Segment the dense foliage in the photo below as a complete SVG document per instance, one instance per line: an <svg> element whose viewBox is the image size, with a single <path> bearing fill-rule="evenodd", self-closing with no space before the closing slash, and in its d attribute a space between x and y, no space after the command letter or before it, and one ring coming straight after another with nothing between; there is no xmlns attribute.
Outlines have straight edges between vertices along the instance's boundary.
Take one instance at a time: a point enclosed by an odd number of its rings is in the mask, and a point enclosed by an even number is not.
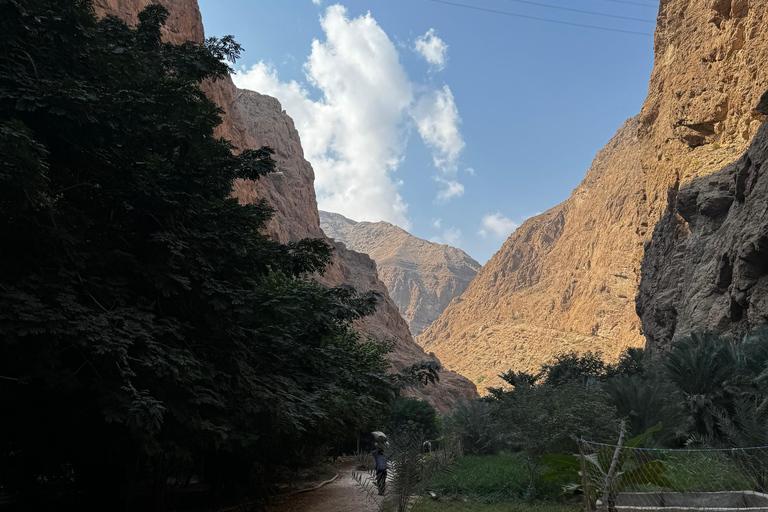
<svg viewBox="0 0 768 512"><path fill-rule="evenodd" d="M510 386L491 390L488 396L460 407L446 424L461 437L465 452L476 455L494 455L491 461L505 456L504 452L519 452L519 460L527 466L527 473L516 477L518 485L527 484L523 497L552 499L543 494L540 461L550 465L553 472L543 478L566 475L562 468L552 462L568 462L573 478L572 490L579 487L581 466L575 455L578 438L600 442L615 443L618 438L618 422L625 419L628 436L638 436L626 444L642 439L645 444L662 448L699 447L752 447L768 445L768 330L760 329L737 341L710 334L693 334L672 344L667 352L650 354L640 349L628 349L616 364L608 364L596 353L567 353L556 356L537 373L508 371L501 376ZM663 466L657 461L650 472L641 464L632 471L656 479L655 483L671 489L671 484L663 481ZM753 453L744 468L764 468L768 461L761 451ZM758 469L758 488L764 488L764 474ZM466 479L487 482L483 475L470 475ZM606 460L611 461L613 451L607 448ZM483 496L492 496L487 492L477 493Z"/></svg>
<svg viewBox="0 0 768 512"><path fill-rule="evenodd" d="M608 364L596 353L567 353L556 356L536 374L510 371L501 376L511 387L490 390L490 396L461 407L449 422L462 436L466 450L476 454L496 453L502 449L521 450L533 460L543 453L572 453L576 448L575 440L581 437L595 441L615 441L617 419L626 419L629 433L637 435L658 424L663 427L649 440L659 446L672 447L694 444L712 446L763 446L768 440L768 330L758 330L738 341L709 334L694 334L673 344L668 352L651 356L640 349L629 348L615 364Z"/></svg>
<svg viewBox="0 0 768 512"><path fill-rule="evenodd" d="M425 440L431 440L436 438L439 432L438 423L438 414L435 408L427 402L414 398L398 398L392 405L387 427L393 432L411 431L419 434L419 437Z"/></svg>
<svg viewBox="0 0 768 512"><path fill-rule="evenodd" d="M154 482L154 506L163 509L167 482L200 479L214 495L260 483L269 464L303 457L306 451L356 432L394 395L390 380L384 376L386 344L359 341L348 325L354 318L373 312L376 296L359 296L348 287L326 288L305 276L322 271L331 251L321 239L281 245L259 233L272 214L265 204L241 205L229 197L235 178L257 179L274 169L270 148L233 153L233 145L212 135L222 113L197 87L202 81L222 79L241 49L230 37L176 46L161 42L161 27L169 14L162 6L150 5L140 15L135 29L112 17L97 22L89 0L0 0L0 320L0 485L21 500L52 497L110 510L118 500L126 510L148 484Z"/></svg>

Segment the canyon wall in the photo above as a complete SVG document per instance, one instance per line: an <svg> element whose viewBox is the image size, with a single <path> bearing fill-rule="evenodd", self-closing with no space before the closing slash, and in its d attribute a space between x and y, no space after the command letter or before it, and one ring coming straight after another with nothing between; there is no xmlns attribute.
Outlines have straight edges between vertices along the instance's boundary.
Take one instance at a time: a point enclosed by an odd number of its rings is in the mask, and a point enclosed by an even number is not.
<svg viewBox="0 0 768 512"><path fill-rule="evenodd" d="M379 276L387 287L389 293L409 327L412 336L418 336L437 318L453 299L463 293L474 278L481 265L460 249L443 244L439 244L418 238L398 227L386 222L356 222L339 214L320 211L321 228L327 236L346 245L349 249L369 255L376 263Z"/></svg>
<svg viewBox="0 0 768 512"><path fill-rule="evenodd" d="M228 77L202 86L208 97L224 109L226 113L216 135L229 138L239 150L267 145L274 149L278 172L254 182L241 180L234 185L233 196L243 203L265 199L276 211L267 229L267 233L280 242L295 241L305 237L325 238L320 226L314 189L314 175L311 165L304 159L299 136L290 117L286 115L277 99L249 91L238 91ZM437 358L426 354L413 340L406 324L377 274L375 263L368 256L346 249L344 245L328 240L334 250L332 263L318 280L328 285L350 284L360 292L376 289L383 297L375 315L359 320L355 326L362 335L396 340L395 350L388 356L395 372L417 361ZM188 40L200 43L205 39L202 20L196 0L93 0L97 16L115 15L134 25L138 14L147 4L160 3L171 12L163 34L167 41L178 43ZM409 394L425 398L445 414L460 401L477 396L475 385L453 371L442 371L439 385L410 390Z"/></svg>
<svg viewBox="0 0 768 512"><path fill-rule="evenodd" d="M692 180L673 194L662 219L656 226L652 240L647 246L642 265L642 277L637 303L649 346L663 351L672 341L696 331L710 331L737 338L768 322L768 165L768 124L763 123L747 152L736 162L731 163L715 173ZM759 106L760 113L768 114L768 92Z"/></svg>
<svg viewBox="0 0 768 512"><path fill-rule="evenodd" d="M754 108L768 84L768 2L755 0L661 0L654 43L655 62L646 99L639 116L626 122L604 149L599 152L585 179L564 203L524 223L483 268L464 294L455 300L418 341L428 350L433 351L451 367L484 386L501 384L497 374L508 369L533 370L557 352L599 350L612 360L627 346L643 346L645 341L634 303L640 282L643 247L680 187L739 159L766 116Z"/></svg>
<svg viewBox="0 0 768 512"><path fill-rule="evenodd" d="M447 365L485 386L501 385L498 375L509 369L535 371L554 354L565 351L601 350L605 355L615 359L625 346L641 346L643 341L634 309L634 295L639 277L639 265L645 232L641 174L636 118L627 121L604 149L599 152L584 180L565 202L523 223L480 271L465 293L453 301L443 314L418 340L426 350L434 351Z"/></svg>

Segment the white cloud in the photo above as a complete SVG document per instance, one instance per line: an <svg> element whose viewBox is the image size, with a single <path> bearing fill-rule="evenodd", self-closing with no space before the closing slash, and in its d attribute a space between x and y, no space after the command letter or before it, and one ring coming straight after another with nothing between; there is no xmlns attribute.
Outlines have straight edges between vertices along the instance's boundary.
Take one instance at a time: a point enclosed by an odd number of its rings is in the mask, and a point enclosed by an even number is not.
<svg viewBox="0 0 768 512"><path fill-rule="evenodd" d="M411 225L406 216L407 207L399 192L402 182L391 177L403 158L405 143L402 126L413 100L413 87L399 61L399 55L394 45L370 14L348 20L344 6L329 6L320 22L326 36L326 41L313 40L311 53L303 68L308 82L322 92L322 100L313 101L305 87L294 81L287 83L280 81L274 68L262 62L235 74L233 78L237 86L277 97L293 120L301 136L305 156L313 165L316 175L316 189L319 207L324 210L338 212L356 220L386 220L407 229Z"/></svg>
<svg viewBox="0 0 768 512"><path fill-rule="evenodd" d="M459 157L465 145L459 127L461 120L451 90L447 84L441 88L424 94L417 100L412 112L412 116L417 126L419 134L426 145L431 149L434 164L441 172L442 176L437 176L436 181L443 186L436 197L439 202L463 195L464 186L456 180L457 165Z"/></svg>
<svg viewBox="0 0 768 512"><path fill-rule="evenodd" d="M458 158L465 144L458 127L461 121L452 93L447 84L443 88L421 95L413 109L413 117L417 125L419 133L424 141L433 151L433 163L445 173L455 173Z"/></svg>
<svg viewBox="0 0 768 512"><path fill-rule="evenodd" d="M432 220L432 224L436 229L440 229L442 225L442 220L441 218L437 218Z"/></svg>
<svg viewBox="0 0 768 512"><path fill-rule="evenodd" d="M446 180L436 176L436 181L442 184L443 188L438 192L436 200L439 202L444 202L456 197L462 196L464 192L464 185L454 180Z"/></svg>
<svg viewBox="0 0 768 512"><path fill-rule="evenodd" d="M431 242L442 244L445 244L453 246L458 246L461 241L461 233L460 229L456 228L448 228L441 233L441 234L430 239Z"/></svg>
<svg viewBox="0 0 768 512"><path fill-rule="evenodd" d="M478 233L482 236L485 237L490 235L499 238L507 238L518 226L518 224L502 215L502 214L498 212L494 214L488 214L483 217L481 221L481 228Z"/></svg>
<svg viewBox="0 0 768 512"><path fill-rule="evenodd" d="M471 167L467 167L465 170L465 172L472 176L475 176L476 174L476 173L475 169Z"/></svg>
<svg viewBox="0 0 768 512"><path fill-rule="evenodd" d="M435 30L431 28L423 35L418 37L414 44L414 50L422 56L429 63L439 70L444 69L446 61L448 45L440 38L435 34Z"/></svg>
<svg viewBox="0 0 768 512"><path fill-rule="evenodd" d="M296 58L291 54L290 53L286 53L283 61L281 65L284 66L288 64L296 64Z"/></svg>
<svg viewBox="0 0 768 512"><path fill-rule="evenodd" d="M312 3L318 6L320 5L320 0L312 0Z"/></svg>
<svg viewBox="0 0 768 512"><path fill-rule="evenodd" d="M465 188L456 178L458 162L464 143L459 129L460 117L450 88L446 85L437 89L412 82L399 60L399 50L370 14L350 19L343 5L328 6L319 20L326 40L313 40L310 54L303 67L307 83L281 81L275 67L262 61L233 75L236 86L276 97L293 120L301 138L305 156L315 169L317 198L320 209L337 212L359 221L387 220L406 229L410 228L406 205L401 194L404 182L393 175L404 159L410 123L415 123L422 139L431 151L439 175L434 177L440 188L436 199L443 201L460 196ZM424 37L425 42L431 41L429 31Z"/></svg>

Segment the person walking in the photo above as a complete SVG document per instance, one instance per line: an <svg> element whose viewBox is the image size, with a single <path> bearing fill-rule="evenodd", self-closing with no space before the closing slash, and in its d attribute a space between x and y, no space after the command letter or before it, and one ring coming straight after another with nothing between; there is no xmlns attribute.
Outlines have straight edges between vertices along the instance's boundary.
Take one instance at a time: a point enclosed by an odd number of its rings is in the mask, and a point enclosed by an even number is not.
<svg viewBox="0 0 768 512"><path fill-rule="evenodd" d="M371 454L375 460L376 480L376 484L378 488L378 495L385 495L388 461L388 457L385 453L381 445L377 443L377 448L371 452Z"/></svg>

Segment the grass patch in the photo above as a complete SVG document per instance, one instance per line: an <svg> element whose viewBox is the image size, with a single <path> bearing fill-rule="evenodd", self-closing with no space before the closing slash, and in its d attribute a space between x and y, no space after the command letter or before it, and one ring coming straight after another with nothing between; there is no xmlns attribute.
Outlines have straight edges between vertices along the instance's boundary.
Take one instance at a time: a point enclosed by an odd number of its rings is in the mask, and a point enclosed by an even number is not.
<svg viewBox="0 0 768 512"><path fill-rule="evenodd" d="M473 502L489 504L514 501L523 499L527 501L542 500L564 502L560 482L545 482L537 477L531 481L525 461L520 454L501 454L492 456L464 456L453 470L438 477L433 486L441 497L461 497ZM540 466L538 475L546 469Z"/></svg>
<svg viewBox="0 0 768 512"><path fill-rule="evenodd" d="M662 458L668 470L668 478L681 489L687 492L694 491L709 492L727 490L752 490L754 486L754 471L760 471L760 462L751 463L732 457L726 452L705 452L701 453L679 452L671 452Z"/></svg>

